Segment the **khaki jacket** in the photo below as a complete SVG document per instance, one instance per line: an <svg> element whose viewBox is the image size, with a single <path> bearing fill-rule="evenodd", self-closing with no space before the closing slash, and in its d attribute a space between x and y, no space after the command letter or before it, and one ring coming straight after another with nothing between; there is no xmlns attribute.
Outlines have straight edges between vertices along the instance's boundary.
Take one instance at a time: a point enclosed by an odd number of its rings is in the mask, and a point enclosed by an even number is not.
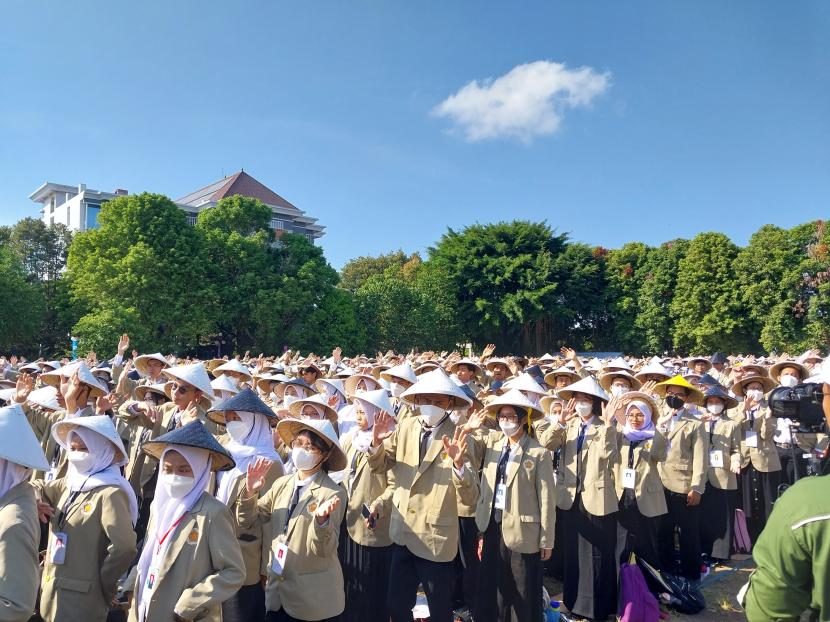
<svg viewBox="0 0 830 622"><path fill-rule="evenodd" d="M21 405L33 430L40 441L46 457L52 468L52 479L63 478L66 474L68 465L65 451L59 446L52 436L51 431L54 424L66 418L66 410L48 411L26 403ZM34 471L32 481L46 479L48 473L41 471ZM88 406L81 410L79 416L91 416L95 414L94 409Z"/></svg>
<svg viewBox="0 0 830 622"><path fill-rule="evenodd" d="M769 408L761 405L754 414L753 421L739 409L735 409L733 420L740 425L740 432L742 460L741 464L742 468L748 467L750 463L758 472L774 472L782 470L777 448L774 442L774 438L777 422L777 418L772 417ZM757 434L757 447L749 447L746 442L747 434L751 430Z"/></svg>
<svg viewBox="0 0 830 622"><path fill-rule="evenodd" d="M282 607L291 617L303 620L319 620L338 616L345 609L345 598L343 576L337 552L340 527L346 507L346 492L325 473L321 471L314 475L313 481L305 486L291 516L287 516L296 481L296 474L288 475L278 479L267 493L257 501L256 496L241 500L237 507L237 517L240 524L247 527L257 522L265 523L272 549L279 542L287 544L288 550L283 575L276 575L271 567L270 556L266 592L266 610L279 611ZM325 524L319 525L313 514L320 505L335 496L340 498L340 505L334 510Z"/></svg>
<svg viewBox="0 0 830 622"><path fill-rule="evenodd" d="M481 472L484 455L484 446L480 443L475 443L468 441L468 448L467 453L470 464L478 480ZM476 516L478 502L470 504L464 503L459 497L458 504L458 517L471 518ZM462 426L467 422L467 415L462 415L459 419L457 425Z"/></svg>
<svg viewBox="0 0 830 622"><path fill-rule="evenodd" d="M116 486L104 486L78 494L71 505L67 505L70 495L65 477L51 482L36 482L41 498L56 510L50 522L49 536L41 583L40 612L45 621L61 622L105 620L117 587L118 580L128 568L136 553L136 537L131 521L129 501L125 492ZM65 563L59 565L50 563L54 547L56 532L66 533ZM58 523L62 511L66 517L63 526Z"/></svg>
<svg viewBox="0 0 830 622"><path fill-rule="evenodd" d="M650 440L640 442L634 449L634 468L636 472L634 490L638 510L644 517L654 517L668 513L664 489L658 470L658 464L665 460L667 453L667 444L666 437L659 431L655 431L654 437ZM621 500L625 491L623 484L623 470L628 468L631 443L620 431L617 438L620 449L620 460L617 464L616 485L617 498Z"/></svg>
<svg viewBox="0 0 830 622"><path fill-rule="evenodd" d="M390 535L394 543L406 547L416 556L433 561L445 562L453 560L457 554L459 533L458 510L459 503L476 504L478 495L478 479L469 461L459 476L445 452L441 438L445 436L452 438L456 427L448 416L433 430L432 440L423 459L420 459L420 443L422 426L418 417L408 417L398 422L395 432L384 442L388 485L383 493L376 501L381 506L381 516L391 516Z"/></svg>
<svg viewBox="0 0 830 622"><path fill-rule="evenodd" d="M707 456L707 480L713 487L724 490L737 490L737 475L731 471L731 461L733 457L740 461L741 457L741 446L740 425L723 414L714 421L714 426L710 432L712 422L708 421L703 422L704 434L707 440L708 451ZM720 451L723 462L723 467L712 467L710 458L712 451Z"/></svg>
<svg viewBox="0 0 830 622"><path fill-rule="evenodd" d="M566 425L565 429L553 434L554 443L547 446L548 449L556 449L556 440L563 440L557 480L557 507L563 510L570 510L579 492L586 511L595 516L605 516L618 510L618 501L616 496L614 475L619 458L616 427L603 424L597 416L586 429L581 452L577 456L577 445L581 422L578 417L573 417ZM557 422L549 426L555 428L560 427Z"/></svg>
<svg viewBox="0 0 830 622"><path fill-rule="evenodd" d="M172 539L164 555L146 616L146 622L173 622L175 613L186 620L198 620L206 622L222 622L221 604L235 594L242 585L245 577L244 562L234 530L233 520L225 505L205 492L177 526L171 535ZM129 615L130 622L138 622L138 599L134 596ZM150 525L156 518L151 514ZM139 575L135 581L145 580Z"/></svg>
<svg viewBox="0 0 830 622"><path fill-rule="evenodd" d="M702 494L705 487L708 463L708 444L701 421L682 411L680 416L672 431L668 431L668 424L660 424L660 431L666 436L668 443L668 451L666 460L658 464L658 469L664 488L679 494L687 494L692 490Z"/></svg>
<svg viewBox="0 0 830 622"><path fill-rule="evenodd" d="M537 553L542 549L553 548L555 531L556 509L552 459L549 451L542 447L537 440L525 435L520 441L512 459L508 461L505 474L506 486L505 508L502 513L501 532L505 545L513 551L526 554ZM483 458L479 498L476 511L476 524L480 532L485 532L489 525L492 513L498 463L508 439L500 432L489 432L484 437L478 435L474 443L481 446Z"/></svg>
<svg viewBox="0 0 830 622"><path fill-rule="evenodd" d="M27 481L10 489L0 500L0 622L24 622L30 619L35 608L40 579L39 574L38 548L40 529L37 515L35 491Z"/></svg>
<svg viewBox="0 0 830 622"><path fill-rule="evenodd" d="M389 535L390 518L388 514L377 518L374 530L366 526L362 511L363 504L369 506L386 490L388 483L381 446L371 455L357 450L352 444L353 434L347 434L340 443L347 457L347 474L342 483L348 495L348 502L345 514L346 527L350 538L362 546L379 547L391 545L392 541Z"/></svg>

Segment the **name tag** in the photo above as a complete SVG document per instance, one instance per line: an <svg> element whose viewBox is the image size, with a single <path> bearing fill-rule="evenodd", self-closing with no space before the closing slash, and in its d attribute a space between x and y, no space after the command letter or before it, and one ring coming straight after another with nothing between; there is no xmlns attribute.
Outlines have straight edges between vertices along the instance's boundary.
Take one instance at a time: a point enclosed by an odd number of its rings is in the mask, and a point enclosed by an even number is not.
<svg viewBox="0 0 830 622"><path fill-rule="evenodd" d="M62 565L65 561L66 548L68 537L65 533L58 532L53 534L49 558L50 563L56 565Z"/></svg>
<svg viewBox="0 0 830 622"><path fill-rule="evenodd" d="M495 492L495 500L494 507L495 509L504 510L505 506L506 494L506 485L502 483L497 484Z"/></svg>
<svg viewBox="0 0 830 622"><path fill-rule="evenodd" d="M287 558L288 548L286 544L281 542L277 542L273 545L272 554L271 569L277 576L281 576L285 570Z"/></svg>
<svg viewBox="0 0 830 622"><path fill-rule="evenodd" d="M709 453L709 462L711 467L718 468L723 468L724 464L723 459L723 452L718 450L711 450Z"/></svg>
<svg viewBox="0 0 830 622"><path fill-rule="evenodd" d="M758 435L757 431L751 430L746 432L745 437L745 443L747 447L754 448L758 448Z"/></svg>
<svg viewBox="0 0 830 622"><path fill-rule="evenodd" d="M802 456L803 459L808 459L812 458L812 454L810 453L803 453Z"/></svg>
<svg viewBox="0 0 830 622"><path fill-rule="evenodd" d="M57 470L53 468L51 469L45 473L45 480L46 482L50 482L56 479Z"/></svg>
<svg viewBox="0 0 830 622"><path fill-rule="evenodd" d="M148 575L145 584L145 591L152 592L156 584L159 572L159 568L156 566L151 566L148 571Z"/></svg>
<svg viewBox="0 0 830 622"><path fill-rule="evenodd" d="M629 489L634 489L636 481L636 470L627 468L623 470L622 479L622 483L624 488Z"/></svg>

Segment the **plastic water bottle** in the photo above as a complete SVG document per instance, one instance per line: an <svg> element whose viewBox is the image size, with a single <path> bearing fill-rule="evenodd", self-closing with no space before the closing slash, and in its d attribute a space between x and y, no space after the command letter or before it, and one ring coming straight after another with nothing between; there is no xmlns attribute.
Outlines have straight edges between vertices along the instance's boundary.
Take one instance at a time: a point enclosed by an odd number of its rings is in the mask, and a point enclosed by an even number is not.
<svg viewBox="0 0 830 622"><path fill-rule="evenodd" d="M545 622L560 622L560 601L551 600L549 606L545 612Z"/></svg>

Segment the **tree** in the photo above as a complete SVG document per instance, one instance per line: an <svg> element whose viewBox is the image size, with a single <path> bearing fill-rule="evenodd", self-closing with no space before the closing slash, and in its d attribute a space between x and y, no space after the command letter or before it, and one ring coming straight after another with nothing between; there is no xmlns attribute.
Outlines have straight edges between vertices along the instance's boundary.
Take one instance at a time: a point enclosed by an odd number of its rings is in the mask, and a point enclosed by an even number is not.
<svg viewBox="0 0 830 622"><path fill-rule="evenodd" d="M608 284L607 296L610 302L610 311L613 316L613 336L612 341L616 344L615 348L627 352L641 353L646 347L644 336L636 321L640 311L640 301L641 291L645 277L644 268L651 249L641 242L633 242L624 245L621 249L609 251L606 260L606 272Z"/></svg>
<svg viewBox="0 0 830 622"><path fill-rule="evenodd" d="M131 332L135 346L143 351L177 351L198 346L200 336L211 334L205 306L206 298L205 265L200 239L194 227L188 226L184 212L163 195L144 193L118 198L103 204L98 217L99 228L76 234L69 253L68 270L73 300L82 307L85 315L75 327L81 350L112 348L121 332ZM106 318L108 323L102 328L95 328L95 318Z"/></svg>
<svg viewBox="0 0 830 622"><path fill-rule="evenodd" d="M0 250L0 349L5 352L16 352L35 357L38 353L38 335L44 310L44 303L41 292L37 285L28 280L23 266L18 256L7 245L1 245Z"/></svg>
<svg viewBox="0 0 830 622"><path fill-rule="evenodd" d="M411 269L413 265L422 263L419 254L406 255L401 249L394 252L380 255L377 257L361 256L352 260L345 264L341 271L340 287L355 293L371 276L384 274L388 268L393 267L402 271L407 265L407 269Z"/></svg>

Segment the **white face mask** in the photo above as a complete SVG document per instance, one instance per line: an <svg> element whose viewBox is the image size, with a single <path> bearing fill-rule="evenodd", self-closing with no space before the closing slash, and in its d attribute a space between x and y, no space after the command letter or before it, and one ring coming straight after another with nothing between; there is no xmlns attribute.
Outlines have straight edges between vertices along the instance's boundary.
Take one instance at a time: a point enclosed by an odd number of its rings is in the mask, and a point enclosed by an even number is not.
<svg viewBox="0 0 830 622"><path fill-rule="evenodd" d="M418 407L421 421L427 426L431 427L437 424L445 416L445 411L440 406L432 405L422 405Z"/></svg>
<svg viewBox="0 0 830 622"><path fill-rule="evenodd" d="M390 391L392 396L397 398L401 396L405 389L401 384L394 382L390 382Z"/></svg>
<svg viewBox="0 0 830 622"><path fill-rule="evenodd" d="M162 473L160 476L161 482L167 493L172 498L181 499L192 490L195 484L195 477L186 476L169 473Z"/></svg>
<svg viewBox="0 0 830 622"><path fill-rule="evenodd" d="M291 404L292 403L298 399L297 397L286 394L284 394L283 401L283 407L288 408Z"/></svg>
<svg viewBox="0 0 830 622"><path fill-rule="evenodd" d="M746 396L756 402L760 402L763 398L764 395L762 389L753 389L746 391Z"/></svg>
<svg viewBox="0 0 830 622"><path fill-rule="evenodd" d="M577 402L575 405L575 410L577 414L580 418L584 419L588 417L592 414L593 410L593 404L590 402Z"/></svg>
<svg viewBox="0 0 830 622"><path fill-rule="evenodd" d="M724 409L724 404L709 404L706 408L709 413L716 415L718 415L722 413Z"/></svg>
<svg viewBox="0 0 830 622"><path fill-rule="evenodd" d="M226 423L226 430L233 440L239 442L243 440L249 434L249 426L243 421L234 420Z"/></svg>
<svg viewBox="0 0 830 622"><path fill-rule="evenodd" d="M85 473L92 467L95 461L95 457L87 451L77 450L69 450L67 453L67 459L71 462L78 472Z"/></svg>
<svg viewBox="0 0 830 622"><path fill-rule="evenodd" d="M461 418L462 414L462 412L458 411L454 411L450 413L449 417L452 422L457 425L459 422Z"/></svg>
<svg viewBox="0 0 830 622"><path fill-rule="evenodd" d="M293 448L291 452L291 458L294 465L301 471L309 471L315 468L321 460L320 454L312 453L302 448Z"/></svg>
<svg viewBox="0 0 830 622"><path fill-rule="evenodd" d="M783 375L779 377L780 385L791 388L796 386L798 384L798 380L795 376L787 375Z"/></svg>
<svg viewBox="0 0 830 622"><path fill-rule="evenodd" d="M521 424L517 422L509 422L499 419L499 426L501 430L506 436L511 437L517 433L521 429Z"/></svg>
<svg viewBox="0 0 830 622"><path fill-rule="evenodd" d="M629 389L622 385L611 385L611 391L612 395L616 397L620 396L629 391Z"/></svg>

